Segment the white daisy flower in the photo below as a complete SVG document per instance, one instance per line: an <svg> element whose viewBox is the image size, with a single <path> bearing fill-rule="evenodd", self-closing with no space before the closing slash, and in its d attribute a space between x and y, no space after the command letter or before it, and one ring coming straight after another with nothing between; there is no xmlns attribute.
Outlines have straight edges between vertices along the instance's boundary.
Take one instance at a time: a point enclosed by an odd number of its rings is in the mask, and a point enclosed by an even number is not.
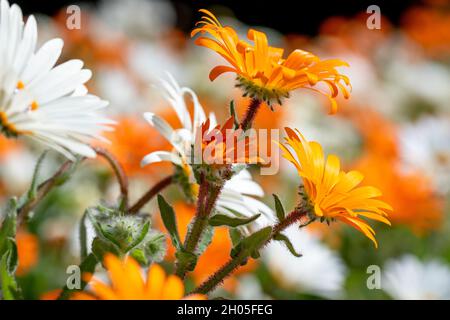
<svg viewBox="0 0 450 320"><path fill-rule="evenodd" d="M95 96L87 94L87 90L83 85L91 78L91 71L83 69L83 62L79 60L71 60L54 67L62 51L63 43L62 39L53 39L47 42L36 52L37 32L36 19L31 15L24 24L21 9L16 5L9 6L7 0L1 0L0 12L0 131L9 136L28 136L60 152L70 159L74 159L76 154L88 157L95 157L95 151L86 144L91 138L102 139L100 132L107 129L113 122L98 115L97 110L105 107L108 103Z"/></svg>
<svg viewBox="0 0 450 320"><path fill-rule="evenodd" d="M174 152L162 151L156 151L151 153L144 157L141 163L144 166L155 162L168 161L172 162L174 165L185 168L184 172L189 176L189 182L193 185L197 185L188 162L191 146L195 140L197 129L202 123L206 121L206 116L203 108L200 103L196 94L189 88L179 86L172 76L168 73L168 81L161 81L163 95L175 111L182 125L181 129L174 129L163 119L153 113L148 112L144 114L145 119L163 135L171 144L174 148ZM231 216L251 217L261 212L261 216L255 221L256 225L261 226L273 224L275 218L272 209L255 197L264 197L264 191L252 178L250 173L244 169L233 176L230 180L226 182L218 199L215 208L217 212ZM185 101L185 95L189 95L193 102L194 107L192 120ZM209 116L211 129L216 126L216 119L213 112Z"/></svg>
<svg viewBox="0 0 450 320"><path fill-rule="evenodd" d="M389 294L392 298L400 300L416 300L439 299L450 299L450 268L439 260L432 260L423 262L413 255L406 255L398 259L389 261L385 265L382 281L382 289Z"/></svg>
<svg viewBox="0 0 450 320"><path fill-rule="evenodd" d="M298 250L303 256L299 258L292 255L281 241L273 241L263 250L263 257L272 273L275 278L285 287L296 290L300 292L311 294L326 298L341 298L346 276L346 268L338 253L332 250L320 241L318 237L306 229L299 230L297 226L289 226L283 233L294 243L300 244Z"/></svg>
<svg viewBox="0 0 450 320"><path fill-rule="evenodd" d="M406 169L414 171L418 169L425 173L437 186L437 191L442 194L448 194L450 190L450 118L441 117L441 118L426 117L419 120L417 123L406 125L399 131L401 156Z"/></svg>

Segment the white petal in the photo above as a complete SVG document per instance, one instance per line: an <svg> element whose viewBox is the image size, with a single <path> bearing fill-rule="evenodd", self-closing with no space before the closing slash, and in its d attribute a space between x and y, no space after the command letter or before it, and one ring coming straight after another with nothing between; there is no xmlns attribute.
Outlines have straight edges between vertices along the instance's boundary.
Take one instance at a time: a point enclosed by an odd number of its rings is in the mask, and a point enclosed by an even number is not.
<svg viewBox="0 0 450 320"><path fill-rule="evenodd" d="M165 151L157 151L149 154L144 157L141 162L141 166L144 166L153 163L161 162L165 161L169 161L177 165L182 165L181 159L179 157L172 153Z"/></svg>

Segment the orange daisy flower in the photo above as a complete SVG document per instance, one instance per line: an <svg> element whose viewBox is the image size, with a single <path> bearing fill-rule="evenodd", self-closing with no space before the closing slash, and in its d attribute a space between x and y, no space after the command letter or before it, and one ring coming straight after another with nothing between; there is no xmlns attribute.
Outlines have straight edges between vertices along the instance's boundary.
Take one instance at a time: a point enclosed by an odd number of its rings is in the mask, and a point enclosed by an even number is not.
<svg viewBox="0 0 450 320"><path fill-rule="evenodd" d="M212 81L225 72L233 72L237 74L238 86L243 88L246 95L266 101L269 105L275 101L281 104L283 98L287 98L292 90L303 88L318 92L328 97L331 102L331 113L335 113L337 109L335 98L340 90L345 98L349 98L349 92L345 86L351 86L348 77L339 73L335 67L348 66L346 62L338 59L322 60L313 54L299 49L295 50L285 59L283 57L284 49L269 46L266 35L262 32L252 29L248 30L248 39L255 43L251 45L244 40L240 40L235 30L228 26L222 26L216 17L209 11L203 9L199 11L205 14L191 33L192 37L199 33L208 33L212 38L202 36L196 39L195 43L213 50L225 59L231 66L220 65L212 69L209 76ZM314 87L321 81L329 87L329 93Z"/></svg>
<svg viewBox="0 0 450 320"><path fill-rule="evenodd" d="M104 259L104 263L109 273L109 277L111 281L111 285L106 284L94 277L89 283L92 293L81 292L74 294L73 299L78 300L178 300L184 298L184 285L181 279L173 275L167 276L165 272L161 266L154 264L149 268L146 280L142 276L140 265L131 257L122 260L111 254L107 254ZM206 298L202 295L191 295L186 298L192 299L201 300Z"/></svg>
<svg viewBox="0 0 450 320"><path fill-rule="evenodd" d="M302 179L307 199L311 207L311 215L328 221L336 219L352 226L364 234L378 246L375 237L375 231L360 216L379 221L390 225L386 211L392 211L392 207L386 203L376 198L382 195L377 188L370 186L357 187L363 179L363 175L357 171L344 172L340 168L340 162L338 157L334 155L329 155L326 160L321 145L316 142L309 142L297 131L287 128L286 145L281 145L284 157L295 165Z"/></svg>
<svg viewBox="0 0 450 320"><path fill-rule="evenodd" d="M231 116L223 126L218 125L210 129L210 119L208 119L201 125L201 129L199 132L201 135L201 146L202 162L211 165L227 165L235 163L245 163L249 164L264 163L264 160L257 155L257 145L253 145L258 142L254 137L244 136L244 131L241 129L234 129L234 120Z"/></svg>

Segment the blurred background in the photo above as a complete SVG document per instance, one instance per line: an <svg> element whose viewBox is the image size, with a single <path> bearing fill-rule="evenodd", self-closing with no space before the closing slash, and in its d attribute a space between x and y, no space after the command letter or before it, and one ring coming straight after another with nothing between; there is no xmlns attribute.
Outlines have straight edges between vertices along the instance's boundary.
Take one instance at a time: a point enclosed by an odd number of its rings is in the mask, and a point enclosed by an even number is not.
<svg viewBox="0 0 450 320"><path fill-rule="evenodd" d="M118 121L116 131L106 136L113 144L105 146L118 157L131 179L131 195L135 200L152 185L171 172L171 166L157 164L141 168L139 164L143 156L153 151L170 148L166 141L142 119L142 112L151 111L162 115L177 127L176 117L154 86L168 70L181 85L195 89L205 110L214 111L222 121L227 116L229 100L234 99L241 113L248 103L233 86L233 76L224 76L211 83L208 78L209 70L221 60L214 53L194 45L188 34L199 17L198 8L208 8L225 24L231 25L244 37L249 26L266 32L271 45L285 48L287 52L298 48L312 52L322 58L337 58L349 62L350 68L341 71L350 77L353 88L351 99L339 101L338 115L328 116L328 100L300 90L274 112L264 107L256 120L256 126L262 128L298 127L308 139L320 142L327 153L339 154L347 169L358 169L366 176L364 182L382 189L384 199L393 206L392 227L375 224L380 249L374 249L369 241L350 228L336 224L329 226L316 223L300 232L294 228L287 231L303 258L295 258L279 244L268 246L260 262L253 261L226 282L217 295L243 299L389 299L450 299L450 88L450 3L445 0L413 1L335 1L325 4L316 0L292 6L290 1L279 0L272 4L257 1L198 1L116 0L86 1L77 3L81 9L81 29L68 30L66 23L69 15L65 9L75 1L17 1L26 15L33 14L37 17L40 43L57 36L64 39L63 60L81 58L93 72L93 78L88 84L91 91L110 102L108 113ZM21 230L18 237L21 282L27 298L46 298L65 282L67 265L78 262L77 225L85 208L103 202L112 203L119 192L114 177L107 167L97 159L82 167L67 184L51 193L30 219L27 230ZM0 202L4 204L9 197L27 192L36 160L42 150L24 140L8 140L0 135ZM294 191L299 182L294 169L282 160L280 174L273 176L254 176L266 192L265 203L272 207L271 193L277 193L287 208L292 208L298 199ZM199 283L228 259L231 244L226 230L218 227L211 245L201 259L191 282ZM174 186L168 190L168 196L175 205L180 225L186 225L193 214L194 207L184 204L179 190ZM381 11L381 29L368 29L366 7L377 4ZM52 153L44 166L49 176L62 160ZM367 286L374 269L379 268L381 277L380 286ZM155 205L151 204L145 209L154 216L154 225L160 225Z"/></svg>

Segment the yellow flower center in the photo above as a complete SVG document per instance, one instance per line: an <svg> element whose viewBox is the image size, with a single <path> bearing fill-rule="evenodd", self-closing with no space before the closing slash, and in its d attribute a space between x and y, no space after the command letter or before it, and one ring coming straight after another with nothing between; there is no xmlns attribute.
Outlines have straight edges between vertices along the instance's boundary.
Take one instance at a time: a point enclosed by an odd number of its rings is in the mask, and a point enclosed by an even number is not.
<svg viewBox="0 0 450 320"><path fill-rule="evenodd" d="M31 109L32 111L36 111L39 107L39 104L35 101L33 101L31 105Z"/></svg>
<svg viewBox="0 0 450 320"><path fill-rule="evenodd" d="M14 125L15 124L9 123L8 118L8 117L5 112L1 111L0 112L0 127L4 129L8 135L9 134L15 135L19 133L19 132Z"/></svg>
<svg viewBox="0 0 450 320"><path fill-rule="evenodd" d="M25 86L23 82L19 80L16 86L18 90L20 90L24 89Z"/></svg>

